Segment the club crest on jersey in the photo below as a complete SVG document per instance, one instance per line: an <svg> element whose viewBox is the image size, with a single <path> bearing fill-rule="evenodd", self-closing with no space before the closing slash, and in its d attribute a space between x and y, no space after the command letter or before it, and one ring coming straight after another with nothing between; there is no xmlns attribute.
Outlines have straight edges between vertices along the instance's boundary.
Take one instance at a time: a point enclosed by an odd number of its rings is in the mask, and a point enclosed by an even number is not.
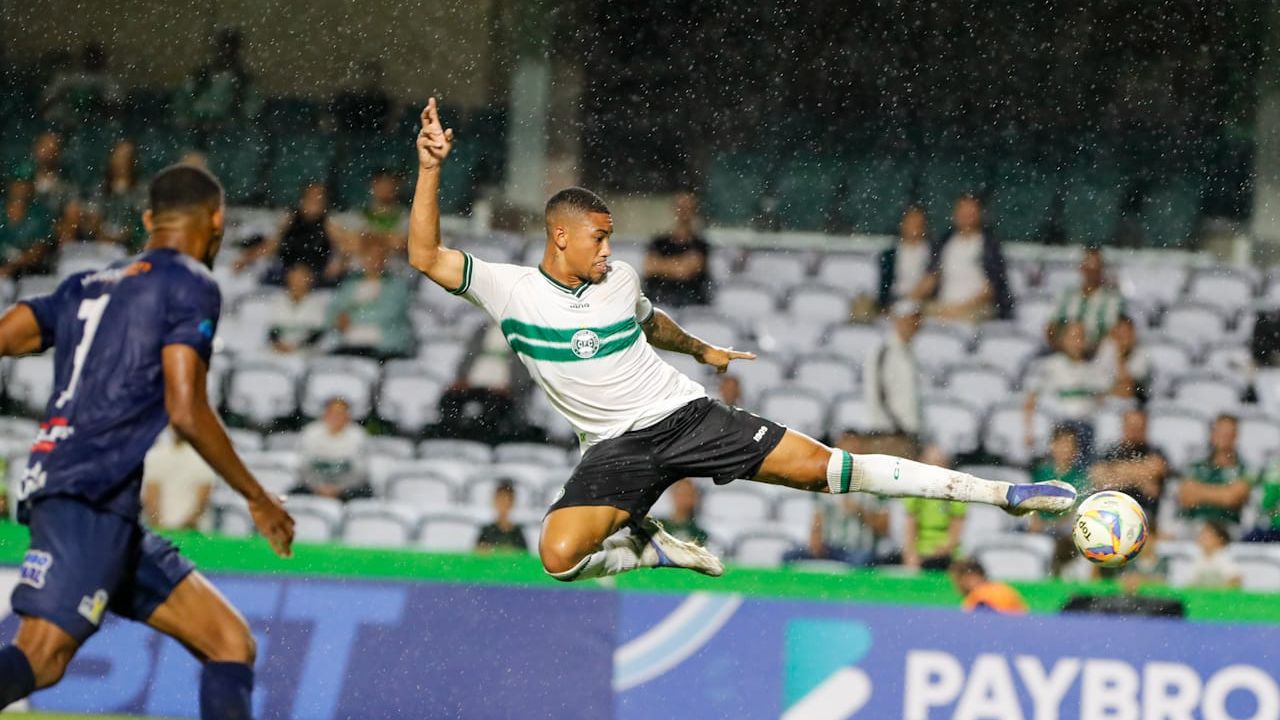
<svg viewBox="0 0 1280 720"><path fill-rule="evenodd" d="M39 589L44 587L48 571L52 564L53 558L49 553L37 550L29 550L25 556L19 572L19 584L24 584Z"/></svg>
<svg viewBox="0 0 1280 720"><path fill-rule="evenodd" d="M95 626L99 626L108 604L109 596L105 590L99 589L91 596L83 596L78 608L78 612Z"/></svg>
<svg viewBox="0 0 1280 720"><path fill-rule="evenodd" d="M575 333L572 337L570 342L572 350L577 357L587 359L595 356L600 348L600 340L598 335L593 331L586 328Z"/></svg>

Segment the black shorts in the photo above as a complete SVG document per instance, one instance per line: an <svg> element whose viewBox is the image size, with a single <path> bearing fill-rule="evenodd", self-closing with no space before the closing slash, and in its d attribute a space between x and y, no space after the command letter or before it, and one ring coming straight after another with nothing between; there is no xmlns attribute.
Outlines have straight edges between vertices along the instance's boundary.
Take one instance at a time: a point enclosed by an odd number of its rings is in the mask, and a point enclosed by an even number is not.
<svg viewBox="0 0 1280 720"><path fill-rule="evenodd" d="M675 482L686 477L711 477L718 485L754 476L767 456L783 438L785 427L746 411L709 398L702 398L689 403L655 425L603 441L589 448L548 512L564 507L587 506L609 506L628 511L634 519L643 517L666 489Z"/></svg>

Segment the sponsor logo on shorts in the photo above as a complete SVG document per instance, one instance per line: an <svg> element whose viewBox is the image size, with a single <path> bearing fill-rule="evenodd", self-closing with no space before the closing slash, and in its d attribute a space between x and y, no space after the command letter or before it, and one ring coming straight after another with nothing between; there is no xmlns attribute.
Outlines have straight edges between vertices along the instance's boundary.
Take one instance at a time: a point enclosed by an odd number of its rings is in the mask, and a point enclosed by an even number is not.
<svg viewBox="0 0 1280 720"><path fill-rule="evenodd" d="M44 487L47 481L47 474L44 470L42 462L38 462L25 468L23 476L19 482L16 493L16 498L20 503Z"/></svg>
<svg viewBox="0 0 1280 720"><path fill-rule="evenodd" d="M760 442L765 436L768 430L767 426L761 426L755 434L753 438L756 443Z"/></svg>
<svg viewBox="0 0 1280 720"><path fill-rule="evenodd" d="M91 596L86 596L81 599L78 609L78 612L95 626L99 626L108 604L109 596L105 590L99 589Z"/></svg>
<svg viewBox="0 0 1280 720"><path fill-rule="evenodd" d="M40 590L44 587L48 571L54 560L48 552L37 550L29 550L26 554L20 569L18 582Z"/></svg>
<svg viewBox="0 0 1280 720"><path fill-rule="evenodd" d="M600 340L598 335L593 331L586 328L575 333L571 339L571 347L574 354L580 358L587 359L595 356L600 348Z"/></svg>

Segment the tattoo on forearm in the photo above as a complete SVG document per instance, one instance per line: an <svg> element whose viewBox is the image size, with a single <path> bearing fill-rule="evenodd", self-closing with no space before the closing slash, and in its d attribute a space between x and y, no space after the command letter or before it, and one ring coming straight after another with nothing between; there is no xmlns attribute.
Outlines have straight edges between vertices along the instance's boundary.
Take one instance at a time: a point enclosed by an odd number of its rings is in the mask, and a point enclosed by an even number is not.
<svg viewBox="0 0 1280 720"><path fill-rule="evenodd" d="M644 330L650 343L657 348L689 355L696 357L702 354L708 344L682 330L679 325L664 312L656 308L651 318L644 326Z"/></svg>

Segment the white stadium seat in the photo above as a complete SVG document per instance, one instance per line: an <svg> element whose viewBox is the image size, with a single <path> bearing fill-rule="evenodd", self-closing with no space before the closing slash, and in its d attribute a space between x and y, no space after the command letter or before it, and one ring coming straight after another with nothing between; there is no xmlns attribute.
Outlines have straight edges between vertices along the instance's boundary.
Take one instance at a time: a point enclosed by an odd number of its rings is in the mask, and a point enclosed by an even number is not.
<svg viewBox="0 0 1280 720"><path fill-rule="evenodd" d="M474 550L479 531L479 524L470 516L459 514L457 515L429 515L423 521L417 544L420 548L436 552L469 552Z"/></svg>
<svg viewBox="0 0 1280 720"><path fill-rule="evenodd" d="M748 256L745 272L749 277L770 287L777 291L785 291L806 281L810 263L809 255L798 252L778 251L754 251Z"/></svg>
<svg viewBox="0 0 1280 720"><path fill-rule="evenodd" d="M917 362L924 374L940 376L952 365L968 360L968 348L969 338L960 330L947 327L925 327L919 331L912 343Z"/></svg>
<svg viewBox="0 0 1280 720"><path fill-rule="evenodd" d="M1181 294L1186 284L1189 272L1185 266L1163 263L1159 264L1145 263L1126 263L1120 270L1119 289L1124 297L1146 302L1151 302L1158 305L1167 305L1175 301Z"/></svg>
<svg viewBox="0 0 1280 720"><path fill-rule="evenodd" d="M402 437L383 435L383 436L370 436L367 441L367 447L369 451L380 456L402 459L412 459L415 454L415 447L412 440Z"/></svg>
<svg viewBox="0 0 1280 720"><path fill-rule="evenodd" d="M805 285L793 292L788 307L788 312L794 317L823 324L848 322L850 315L850 303L846 294L834 288Z"/></svg>
<svg viewBox="0 0 1280 720"><path fill-rule="evenodd" d="M1039 352L1043 346L1043 340L1019 334L988 334L984 329L974 353L975 359L982 363L1002 370L1006 377L1014 382L1020 379L1027 365Z"/></svg>
<svg viewBox="0 0 1280 720"><path fill-rule="evenodd" d="M1199 269L1191 276L1186 293L1187 299L1213 305L1230 314L1235 314L1252 304L1256 291L1255 278L1248 272L1222 267Z"/></svg>
<svg viewBox="0 0 1280 720"><path fill-rule="evenodd" d="M1226 548L1230 558L1240 570L1242 575L1242 586L1246 591L1275 593L1280 591L1280 549L1272 544L1258 543L1234 543Z"/></svg>
<svg viewBox="0 0 1280 720"><path fill-rule="evenodd" d="M964 364L951 367L943 387L950 396L968 403L983 414L993 405L1007 399L1012 391L1010 379L1002 370L991 366L972 364Z"/></svg>
<svg viewBox="0 0 1280 720"><path fill-rule="evenodd" d="M1175 403L1191 408L1202 414L1213 416L1223 413L1233 413L1239 410L1241 390L1238 384L1222 376L1207 372L1192 372L1172 379L1172 396Z"/></svg>
<svg viewBox="0 0 1280 720"><path fill-rule="evenodd" d="M1037 410L1033 417L1032 427L1033 431L1031 448L1026 446L1025 417L1024 405L1020 400L998 405L991 410L986 424L984 442L987 451L999 456L1009 463L1025 467L1035 458L1047 452L1049 439L1053 424L1051 418L1044 412Z"/></svg>
<svg viewBox="0 0 1280 720"><path fill-rule="evenodd" d="M1048 536L1019 533L1003 533L998 535L988 536L973 548L973 556L981 563L991 577L998 580L1033 581L1048 577L1054 550L1054 540Z"/></svg>
<svg viewBox="0 0 1280 720"><path fill-rule="evenodd" d="M834 355L818 355L802 358L797 362L793 375L793 383L828 396L852 392L858 389L860 382L860 375L858 366L846 358Z"/></svg>
<svg viewBox="0 0 1280 720"><path fill-rule="evenodd" d="M776 388L766 393L761 399L759 406L761 415L773 421L814 437L820 437L826 428L828 405L822 396L802 388L793 386L785 386Z"/></svg>
<svg viewBox="0 0 1280 720"><path fill-rule="evenodd" d="M497 463L522 463L539 465L552 468L566 466L570 458L563 447L538 443L530 443L519 442L500 444L494 448L494 458Z"/></svg>
<svg viewBox="0 0 1280 720"><path fill-rule="evenodd" d="M1018 298L1015 307L1015 314L1017 323L1023 334L1032 337L1043 337L1046 327L1056 308L1057 301L1054 297L1045 295L1037 295Z"/></svg>
<svg viewBox="0 0 1280 720"><path fill-rule="evenodd" d="M426 460L446 459L453 460L460 460L473 463L488 464L493 461L493 450L489 445L476 441L453 439L429 439L418 443L418 456Z"/></svg>
<svg viewBox="0 0 1280 720"><path fill-rule="evenodd" d="M30 412L34 414L42 414L48 403L53 390L54 377L53 370L53 352L43 354L17 358L11 363L6 390L10 397L18 402Z"/></svg>
<svg viewBox="0 0 1280 720"><path fill-rule="evenodd" d="M1258 415L1245 415L1240 418L1238 442L1238 452L1247 467L1260 468L1280 455L1280 423Z"/></svg>
<svg viewBox="0 0 1280 720"><path fill-rule="evenodd" d="M975 451L979 447L981 424L981 413L969 403L956 399L936 398L925 403L923 410L924 431L932 442L938 444L951 456Z"/></svg>
<svg viewBox="0 0 1280 720"><path fill-rule="evenodd" d="M440 380L425 376L400 375L387 377L382 384L378 402L379 415L391 422L402 432L413 433L420 431L426 426L439 421L439 403L446 387Z"/></svg>
<svg viewBox="0 0 1280 720"><path fill-rule="evenodd" d="M757 318L776 312L778 303L775 294L765 286L738 281L731 284L722 285L716 290L713 306L723 314L746 319Z"/></svg>
<svg viewBox="0 0 1280 720"><path fill-rule="evenodd" d="M690 334L709 343L729 347L741 347L745 345L743 336L737 324L716 314L694 314L686 319L683 313L677 319L680 325Z"/></svg>
<svg viewBox="0 0 1280 720"><path fill-rule="evenodd" d="M1148 435L1154 444L1164 451L1173 469L1178 470L1185 468L1189 463L1202 459L1207 451L1210 419L1194 410L1155 404L1149 410Z"/></svg>
<svg viewBox="0 0 1280 720"><path fill-rule="evenodd" d="M754 325L758 350L765 352L791 356L812 352L819 349L823 343L828 323L811 320L804 317L781 314L771 314L760 318Z"/></svg>
<svg viewBox="0 0 1280 720"><path fill-rule="evenodd" d="M844 295L851 297L860 294L876 295L879 289L880 273L878 258L874 255L834 253L830 253L817 260L817 281L826 285L842 289Z"/></svg>
<svg viewBox="0 0 1280 720"><path fill-rule="evenodd" d="M1227 335L1227 321L1222 311L1215 306L1203 303L1184 302L1169 308L1165 311L1161 327L1164 333L1182 340L1198 350L1222 340Z"/></svg>
<svg viewBox="0 0 1280 720"><path fill-rule="evenodd" d="M349 545L380 547L403 547L409 545L417 533L419 518L414 512L401 503L394 503L378 500L354 500L347 504L342 532L342 540Z"/></svg>
<svg viewBox="0 0 1280 720"><path fill-rule="evenodd" d="M255 528L252 517L247 508L242 504L237 504L230 502L225 504L220 503L214 506L214 511L218 519L217 526L219 533L233 537L247 537L255 534Z"/></svg>
<svg viewBox="0 0 1280 720"><path fill-rule="evenodd" d="M300 495L290 495L287 500L286 507L295 520L295 539L302 542L328 542L334 539L341 524L343 513L342 503L334 499L316 496Z"/></svg>
<svg viewBox="0 0 1280 720"><path fill-rule="evenodd" d="M701 517L714 520L721 519L732 522L764 521L769 517L770 505L767 499L760 494L744 488L728 486L712 489L702 497Z"/></svg>
<svg viewBox="0 0 1280 720"><path fill-rule="evenodd" d="M861 396L856 394L845 394L837 397L832 403L828 431L831 437L837 437L846 430L866 431L867 427L867 414L865 402Z"/></svg>
<svg viewBox="0 0 1280 720"><path fill-rule="evenodd" d="M340 397L348 402L353 418L363 419L372 411L373 389L377 382L380 372L375 361L364 358L323 357L312 360L308 365L307 374L303 384L301 407L303 414L309 417L319 417L323 412L325 403L331 398Z"/></svg>
<svg viewBox="0 0 1280 720"><path fill-rule="evenodd" d="M745 362L741 361L733 363L730 367L730 373L739 379L744 400L744 405L749 407L758 403L762 395L775 387L782 385L785 377L785 368L779 360L766 356L759 356L754 360Z"/></svg>
<svg viewBox="0 0 1280 720"><path fill-rule="evenodd" d="M1078 262L1047 262L1042 266L1039 288L1042 293L1058 296L1067 291L1077 291L1081 286L1081 276Z"/></svg>
<svg viewBox="0 0 1280 720"><path fill-rule="evenodd" d="M769 568L781 567L783 563L783 556L799 544L791 534L756 530L741 534L733 545L732 556L735 563L743 566Z"/></svg>
<svg viewBox="0 0 1280 720"><path fill-rule="evenodd" d="M387 480L386 492L389 499L408 503L419 506L430 505L447 505L455 502L456 492L455 488L448 478L435 474L424 473L404 474L396 473Z"/></svg>
<svg viewBox="0 0 1280 720"><path fill-rule="evenodd" d="M1246 344L1235 342L1229 342L1210 347L1206 350L1203 365L1206 370L1231 377L1241 378L1247 376L1253 371L1254 361L1250 347Z"/></svg>
<svg viewBox="0 0 1280 720"><path fill-rule="evenodd" d="M1123 403L1106 401L1092 416L1094 433L1093 444L1096 452L1104 451L1120 440L1122 432L1123 415L1127 406Z"/></svg>
<svg viewBox="0 0 1280 720"><path fill-rule="evenodd" d="M860 365L864 362L868 352L881 343L886 331L884 328L875 325L850 324L830 327L826 338L825 351L846 357Z"/></svg>
<svg viewBox="0 0 1280 720"><path fill-rule="evenodd" d="M810 526L819 501L824 502L838 502L838 499L807 493L790 493L779 499L775 506L776 519L779 524L797 528L806 528Z"/></svg>
<svg viewBox="0 0 1280 720"><path fill-rule="evenodd" d="M963 551L972 554L975 549L992 540L997 540L1010 527L1010 516L1003 509L990 505L974 503L968 506L964 519L961 537L961 547Z"/></svg>
<svg viewBox="0 0 1280 720"><path fill-rule="evenodd" d="M261 426L268 425L276 420L292 415L296 411L297 402L296 387L293 375L279 365L254 363L241 364L232 372L229 383L227 405L229 410L246 418L250 423Z"/></svg>

